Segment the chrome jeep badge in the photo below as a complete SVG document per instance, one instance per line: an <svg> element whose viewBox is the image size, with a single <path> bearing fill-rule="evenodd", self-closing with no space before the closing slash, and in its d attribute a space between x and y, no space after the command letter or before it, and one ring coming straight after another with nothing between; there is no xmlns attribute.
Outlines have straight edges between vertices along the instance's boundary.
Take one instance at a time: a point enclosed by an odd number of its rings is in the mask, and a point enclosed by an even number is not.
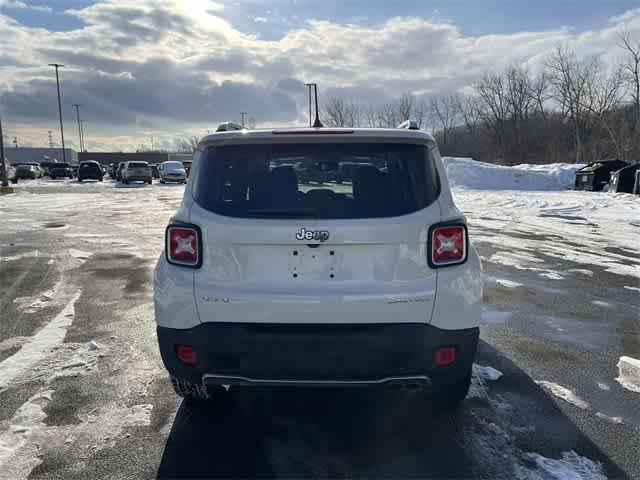
<svg viewBox="0 0 640 480"><path fill-rule="evenodd" d="M296 234L296 240L313 240L317 241L324 242L328 240L330 235L328 231L314 230L308 230L302 227Z"/></svg>

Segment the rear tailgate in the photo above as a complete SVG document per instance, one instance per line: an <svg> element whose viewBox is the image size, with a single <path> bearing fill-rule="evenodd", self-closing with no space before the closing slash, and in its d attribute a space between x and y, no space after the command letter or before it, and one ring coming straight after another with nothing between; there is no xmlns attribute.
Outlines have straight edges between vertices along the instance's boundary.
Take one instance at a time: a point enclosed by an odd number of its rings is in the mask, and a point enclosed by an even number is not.
<svg viewBox="0 0 640 480"><path fill-rule="evenodd" d="M426 257L426 238L431 219L439 216L439 208L435 203L415 218L405 218L400 223L378 218L375 227L367 221L357 225L352 222L251 221L225 218L208 212L196 205L192 207L192 221L202 227L203 245L203 267L195 271L194 283L196 300L201 322L331 323L383 323L430 322L436 285L436 272L429 268ZM302 229L329 232L329 239L322 243L300 241L296 238Z"/></svg>

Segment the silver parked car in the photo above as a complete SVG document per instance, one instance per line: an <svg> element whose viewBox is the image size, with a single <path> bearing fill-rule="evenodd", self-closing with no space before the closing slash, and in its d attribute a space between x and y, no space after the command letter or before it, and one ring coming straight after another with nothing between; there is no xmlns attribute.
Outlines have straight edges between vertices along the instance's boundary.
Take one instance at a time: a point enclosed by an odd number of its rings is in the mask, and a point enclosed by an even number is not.
<svg viewBox="0 0 640 480"><path fill-rule="evenodd" d="M131 161L126 163L122 171L122 182L126 184L137 181L152 184L152 176L151 169L148 163L143 161Z"/></svg>
<svg viewBox="0 0 640 480"><path fill-rule="evenodd" d="M160 164L158 168L160 177L160 183L174 182L177 183L186 183L187 179L187 172L182 162L176 161L168 161Z"/></svg>

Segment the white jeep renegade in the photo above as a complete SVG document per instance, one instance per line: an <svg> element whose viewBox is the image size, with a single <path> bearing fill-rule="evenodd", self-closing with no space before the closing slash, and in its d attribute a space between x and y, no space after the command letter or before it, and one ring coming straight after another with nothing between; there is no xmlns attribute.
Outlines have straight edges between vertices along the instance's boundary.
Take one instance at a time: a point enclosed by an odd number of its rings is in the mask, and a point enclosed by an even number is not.
<svg viewBox="0 0 640 480"><path fill-rule="evenodd" d="M466 397L478 340L482 286L480 260L469 242L465 219L454 204L437 146L430 134L409 127L394 129L339 129L317 128L258 131L227 131L206 136L198 145L182 204L167 226L165 251L155 270L155 311L160 352L178 395L191 399L207 398L229 386L312 385L316 386L397 385L425 386L447 405L454 405Z"/></svg>

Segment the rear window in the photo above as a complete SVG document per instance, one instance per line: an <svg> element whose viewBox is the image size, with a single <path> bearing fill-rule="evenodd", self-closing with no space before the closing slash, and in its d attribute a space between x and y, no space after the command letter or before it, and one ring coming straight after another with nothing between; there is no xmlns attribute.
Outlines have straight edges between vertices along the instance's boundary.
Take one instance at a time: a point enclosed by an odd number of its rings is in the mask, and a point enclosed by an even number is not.
<svg viewBox="0 0 640 480"><path fill-rule="evenodd" d="M168 170L184 170L184 166L182 163L178 162L168 162L164 163L164 168Z"/></svg>
<svg viewBox="0 0 640 480"><path fill-rule="evenodd" d="M195 201L205 209L221 215L246 218L306 218L329 219L389 217L415 212L431 204L438 196L439 184L430 150L426 145L390 143L353 143L323 144L294 144L236 145L211 147L204 152L194 187Z"/></svg>
<svg viewBox="0 0 640 480"><path fill-rule="evenodd" d="M143 168L148 167L148 164L144 162L131 162L128 164L129 168Z"/></svg>

